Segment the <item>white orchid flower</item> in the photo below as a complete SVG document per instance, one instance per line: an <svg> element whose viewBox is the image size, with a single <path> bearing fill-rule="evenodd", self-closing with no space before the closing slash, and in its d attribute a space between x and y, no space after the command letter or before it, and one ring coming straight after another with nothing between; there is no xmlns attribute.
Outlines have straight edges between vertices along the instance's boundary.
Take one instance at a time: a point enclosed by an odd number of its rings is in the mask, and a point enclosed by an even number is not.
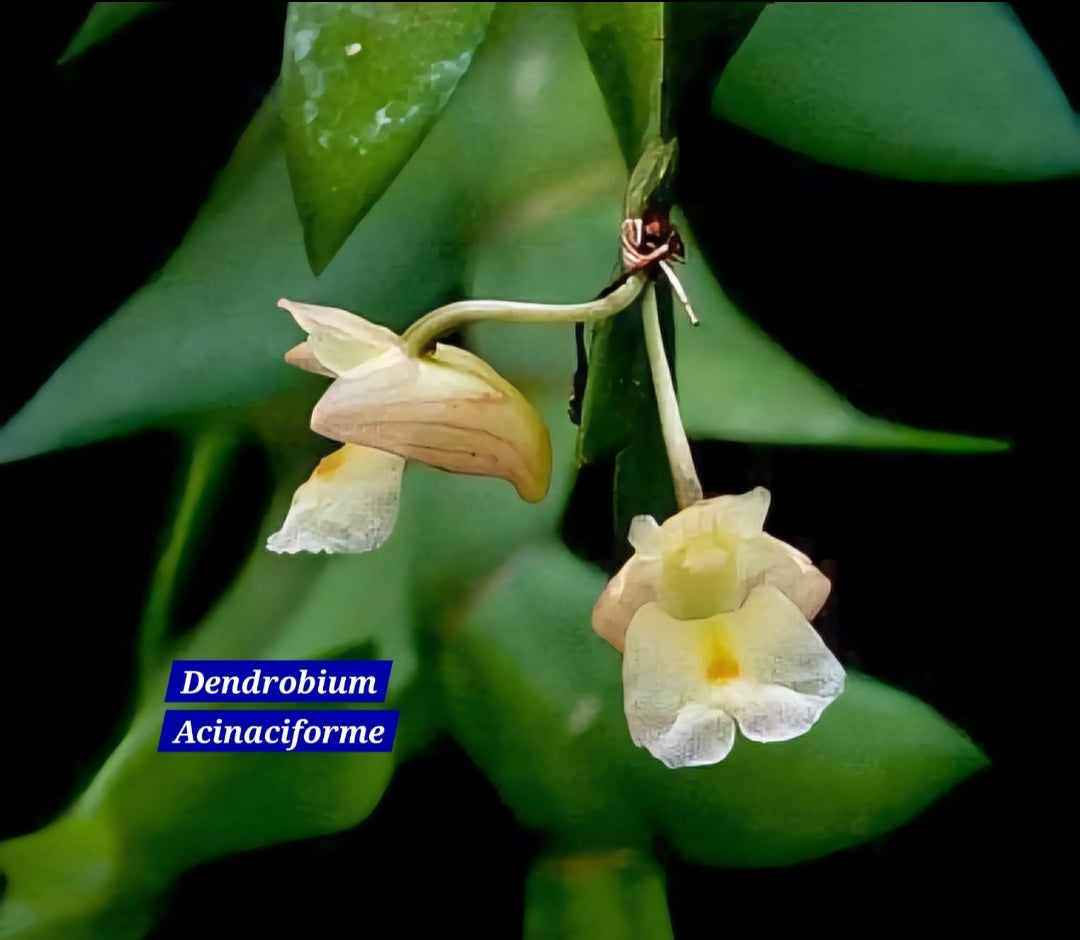
<svg viewBox="0 0 1080 940"><path fill-rule="evenodd" d="M659 525L650 517L636 517L629 536L636 552L602 593L593 613L593 629L623 654L624 705L632 739L671 768L723 761L733 747L736 726L751 740L766 742L787 740L807 732L844 687L844 670L809 623L827 598L831 584L803 553L762 531L770 497L761 487L743 495L700 500Z"/></svg>

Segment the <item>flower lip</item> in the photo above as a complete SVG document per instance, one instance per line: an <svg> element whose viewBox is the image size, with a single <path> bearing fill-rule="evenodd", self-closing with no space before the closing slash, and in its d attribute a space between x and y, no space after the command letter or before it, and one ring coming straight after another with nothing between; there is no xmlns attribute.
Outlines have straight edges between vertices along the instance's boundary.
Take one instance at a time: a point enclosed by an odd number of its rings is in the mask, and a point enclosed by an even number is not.
<svg viewBox="0 0 1080 940"><path fill-rule="evenodd" d="M382 545L391 534L397 518L401 478L405 462L403 458L379 450L347 444L322 459L309 479L295 493L285 521L279 531L270 536L266 545L271 551L290 554L301 552L356 553L370 551Z"/></svg>
<svg viewBox="0 0 1080 940"><path fill-rule="evenodd" d="M644 604L635 614L627 632L623 666L625 709L632 739L670 767L693 766L721 761L731 749L736 725L747 739L767 743L787 740L808 732L824 710L844 689L844 670L794 603L775 587L764 583L753 588L739 610L697 620L678 620L667 615L657 603Z"/></svg>

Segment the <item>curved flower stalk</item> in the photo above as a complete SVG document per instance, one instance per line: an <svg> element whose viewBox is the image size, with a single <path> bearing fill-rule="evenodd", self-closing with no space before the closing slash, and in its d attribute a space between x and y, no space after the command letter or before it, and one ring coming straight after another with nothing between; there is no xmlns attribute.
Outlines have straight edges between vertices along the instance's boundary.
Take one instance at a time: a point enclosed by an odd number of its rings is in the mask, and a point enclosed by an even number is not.
<svg viewBox="0 0 1080 940"><path fill-rule="evenodd" d="M404 461L412 458L451 472L499 477L512 483L522 498L533 503L542 499L549 488L552 461L550 438L542 419L517 389L481 359L466 350L436 342L439 335L475 319L554 322L581 321L614 315L633 301L644 285L644 276L637 273L599 300L577 305L522 304L499 301L467 301L439 308L419 320L401 336L344 310L283 300L278 305L289 311L309 336L285 355L291 365L335 379L312 411L311 429L345 445L322 460L310 478L297 490L282 529L270 536L266 546L274 552L365 552L379 547L390 536L396 520Z"/></svg>

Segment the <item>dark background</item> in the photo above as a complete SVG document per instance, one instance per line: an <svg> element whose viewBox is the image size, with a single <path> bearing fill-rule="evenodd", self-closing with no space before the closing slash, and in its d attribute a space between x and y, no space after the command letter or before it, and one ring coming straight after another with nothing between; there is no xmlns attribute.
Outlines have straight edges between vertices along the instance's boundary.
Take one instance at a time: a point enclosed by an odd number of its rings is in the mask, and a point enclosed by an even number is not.
<svg viewBox="0 0 1080 940"><path fill-rule="evenodd" d="M947 916L987 922L1039 895L1040 834L1062 822L1043 786L1053 767L1047 740L1070 731L1051 701L1070 620L1037 609L1040 595L1068 590L1067 551L1043 546L1061 511L1068 461L1059 447L1072 423L1059 420L1071 376L1060 329L1075 313L1076 181L1014 186L932 186L891 181L826 167L719 125L708 125L694 146L712 145L732 173L711 172L695 225L729 294L794 354L864 410L906 423L1005 438L1015 443L1009 454L966 458L703 443L697 447L706 491L740 492L759 482L777 492L769 528L808 551L835 581L820 630L843 661L924 698L978 741L995 763L900 831L817 862L777 871L726 871L689 865L664 855L676 937L712 937L743 914L774 930L820 926L865 907L892 921ZM89 3L27 6L15 28L23 61L9 101L9 238L15 241L1 419L10 417L79 343L165 261L278 70L285 5L170 5L67 68L53 64L89 8ZM31 831L51 820L112 746L129 704L135 631L169 502L178 446L167 434L144 435L29 460L3 469L8 535L6 626L0 639L0 715L5 715L0 837ZM345 918L358 934L379 920L375 902L404 933L418 933L464 920L475 937L519 936L524 875L541 838L520 829L483 776L455 745L445 742L402 768L375 814L356 831L220 860L185 875L163 912L154 940L186 937L204 928L210 910L220 931L318 934ZM241 469L186 602L190 621L228 583L253 533L266 491L265 470L252 452ZM1076 106L1080 97L1075 51L1080 33L1072 6L1058 3L1013 4ZM49 668L53 704L78 714L63 747L43 748L33 722L9 720L38 706L44 687L26 682L38 665ZM704 217L714 211L726 220L710 232ZM138 480L116 474L120 466L139 466Z"/></svg>

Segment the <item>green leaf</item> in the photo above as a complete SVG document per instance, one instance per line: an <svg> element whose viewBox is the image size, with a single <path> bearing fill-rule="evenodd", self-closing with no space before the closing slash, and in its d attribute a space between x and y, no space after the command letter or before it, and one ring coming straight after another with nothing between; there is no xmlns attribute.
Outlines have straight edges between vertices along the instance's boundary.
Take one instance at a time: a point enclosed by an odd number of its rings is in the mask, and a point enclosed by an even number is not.
<svg viewBox="0 0 1080 940"><path fill-rule="evenodd" d="M675 494L667 461L657 402L645 343L641 301L639 299L622 313L600 323L592 332L588 348L588 380L585 388L578 448L579 463L586 464L613 455L615 459L612 515L615 555L625 546L624 536L632 517L645 514L664 519L676 509ZM666 316L661 316L661 329L672 322L669 304ZM670 364L672 345L669 338L665 346Z"/></svg>
<svg viewBox="0 0 1080 940"><path fill-rule="evenodd" d="M692 92L707 60L719 68L756 18L760 4L605 4L575 3L582 37L617 132L624 157L632 172L624 203L624 217L639 217L647 204L669 205L672 182L670 169L676 144L672 136L676 114L692 105ZM648 514L663 518L675 509L674 492L664 449L651 373L644 340L640 301L620 316L594 326L588 338L588 368L580 410L579 460L587 464L610 454L615 456L612 516L615 556L626 546L622 536L633 515ZM657 289L658 314L669 366L675 365L671 292L664 284ZM669 142L660 147L661 134Z"/></svg>
<svg viewBox="0 0 1080 940"><path fill-rule="evenodd" d="M782 744L759 744L739 739L729 758L719 765L652 780L649 790L657 808L658 832L688 861L733 867L771 867L804 861L858 844L900 826L962 780L989 765L987 759L974 743L924 702L869 677L849 672L846 688L809 734Z"/></svg>
<svg viewBox="0 0 1080 940"><path fill-rule="evenodd" d="M782 865L816 857L859 843L904 823L941 794L987 764L974 744L926 704L864 676L849 674L847 688L809 733L790 742L762 745L740 738L726 761L710 767L671 771L630 742L623 713L619 656L590 630L591 609L604 585L604 576L557 545L524 550L493 578L473 608L446 633L442 669L448 691L450 728L524 824L556 833L566 842L586 847L640 845L652 835L662 837L688 860L727 866Z"/></svg>
<svg viewBox="0 0 1080 940"><path fill-rule="evenodd" d="M587 847L641 845L647 841L648 816L632 789L619 781L635 751L622 724L618 658L589 628L590 609L605 582L599 572L577 561L563 548L547 547L520 553L491 580L469 609L444 631L441 670L447 698L447 721L452 734L488 777L524 825L558 834L574 845Z"/></svg>
<svg viewBox="0 0 1080 940"><path fill-rule="evenodd" d="M65 940L135 940L145 934L150 925L147 894L137 887L120 888L118 875L122 850L114 829L102 819L67 817L39 832L0 843L0 872L7 880L0 904L0 935L9 940L50 940L61 937ZM109 900L117 900L120 894L124 900L109 907Z"/></svg>
<svg viewBox="0 0 1080 940"><path fill-rule="evenodd" d="M546 856L532 866L526 885L524 940L664 940L673 936L667 906L663 874L655 860L643 853L627 849L613 851Z"/></svg>
<svg viewBox="0 0 1080 940"><path fill-rule="evenodd" d="M640 515L650 515L657 519L664 519L675 513L678 508L671 471L659 421L655 416L656 405L654 396L649 403L654 410L653 414L646 415L633 439L616 453L613 486L612 524L613 548L611 556L618 563L629 557L631 549L626 539L633 517Z"/></svg>
<svg viewBox="0 0 1080 940"><path fill-rule="evenodd" d="M1031 180L1080 173L1080 123L1041 54L1005 3L884 2L880 3L781 3L770 4L729 64L714 92L713 112L787 148L845 167L912 180L985 182Z"/></svg>
<svg viewBox="0 0 1080 940"><path fill-rule="evenodd" d="M10 880L10 890L33 908L22 915L52 927L66 911L63 880L49 875L60 834L75 831L93 833L83 890L76 897L80 918L88 923L100 916L111 923L118 907L146 904L180 872L204 860L233 852L346 829L365 819L378 802L389 781L397 755L389 753L158 753L157 744L165 709L163 704L169 661L144 678L144 690L127 733L67 815L40 832L0 847L0 865ZM416 677L418 664L412 637L412 614L407 579L410 540L392 540L380 551L358 556L279 556L266 551L263 531L244 570L195 631L171 652L170 659L271 659L390 658L394 663L386 706L396 708ZM293 489L290 481L268 513L266 532L280 524ZM426 717L414 711L412 721L423 723Z"/></svg>
<svg viewBox="0 0 1080 940"><path fill-rule="evenodd" d="M606 104L628 167L632 167L640 156L644 141L660 134L660 87L663 53L663 3L657 2L582 2L573 4L581 37Z"/></svg>
<svg viewBox="0 0 1080 940"><path fill-rule="evenodd" d="M644 342L640 302L636 302L622 313L597 324L588 337L588 356L589 378L583 401L581 432L579 440L579 458L582 463L588 463L616 453L630 444L637 435L641 422L656 412L656 404Z"/></svg>
<svg viewBox="0 0 1080 940"><path fill-rule="evenodd" d="M403 326L412 310L433 306L454 277L438 256L439 240L415 238L426 213L439 214L440 194L405 184L350 245L350 251L318 281L308 271L288 190L276 104L272 97L253 121L185 239L161 272L76 350L0 435L0 459L11 460L152 427L177 427L194 413L232 411L290 391L309 394L319 385L285 364L282 353L301 338L291 318L275 306L279 297L354 307L393 327ZM373 266L362 259L391 254L398 264ZM410 275L414 268L429 272L423 280Z"/></svg>
<svg viewBox="0 0 1080 940"><path fill-rule="evenodd" d="M910 449L963 453L1001 450L1007 445L991 440L907 427L864 414L788 354L730 302L706 266L683 219L676 218L688 249L689 262L678 270L702 323L695 328L681 315L674 318L678 389L683 420L691 437L763 443ZM618 235L619 195L608 189L585 195L580 202L544 216L529 218L476 245L470 264L472 275L471 293L480 296L507 296L552 303L575 302L594 295L610 276ZM644 363L632 375L611 374L599 381L605 363L592 362L593 390L587 394L605 397L609 405L583 455L587 461L624 447L630 424L617 404L652 390ZM554 327L538 327L528 334L525 327L504 325L473 333L481 355L494 348L488 336L529 338L516 354L521 358L549 356L545 342L559 343L563 362L572 363L572 339ZM626 332L638 327L633 309L616 316ZM532 258L538 262L532 276L521 273L531 269Z"/></svg>
<svg viewBox="0 0 1080 940"><path fill-rule="evenodd" d="M143 675L160 663L171 627L175 608L194 564L207 527L218 505L240 441L237 437L219 429L207 428L190 442L186 465L182 473L163 547L152 575L148 597L139 631L139 655L140 671Z"/></svg>
<svg viewBox="0 0 1080 940"><path fill-rule="evenodd" d="M323 270L419 146L472 61L494 7L493 3L360 3L295 2L289 5L283 65L283 114L286 127L289 170L311 266L317 274Z"/></svg>
<svg viewBox="0 0 1080 940"><path fill-rule="evenodd" d="M321 277L314 279L307 265L287 179L277 105L271 98L250 127L189 232L162 272L87 339L0 433L0 460L12 460L152 427L202 426L209 412L246 422L275 423L277 433L307 434L304 408L323 385L282 362L283 353L303 336L275 301L281 297L345 307L396 329L443 302L459 299L467 243L602 186L622 187L624 170L570 15L561 4L528 4L504 10L443 116L420 150ZM285 399L300 401L290 414L282 408Z"/></svg>
<svg viewBox="0 0 1080 940"><path fill-rule="evenodd" d="M137 19L164 6L159 2L97 2L93 6L82 25L72 38L56 64L66 64L125 28Z"/></svg>

